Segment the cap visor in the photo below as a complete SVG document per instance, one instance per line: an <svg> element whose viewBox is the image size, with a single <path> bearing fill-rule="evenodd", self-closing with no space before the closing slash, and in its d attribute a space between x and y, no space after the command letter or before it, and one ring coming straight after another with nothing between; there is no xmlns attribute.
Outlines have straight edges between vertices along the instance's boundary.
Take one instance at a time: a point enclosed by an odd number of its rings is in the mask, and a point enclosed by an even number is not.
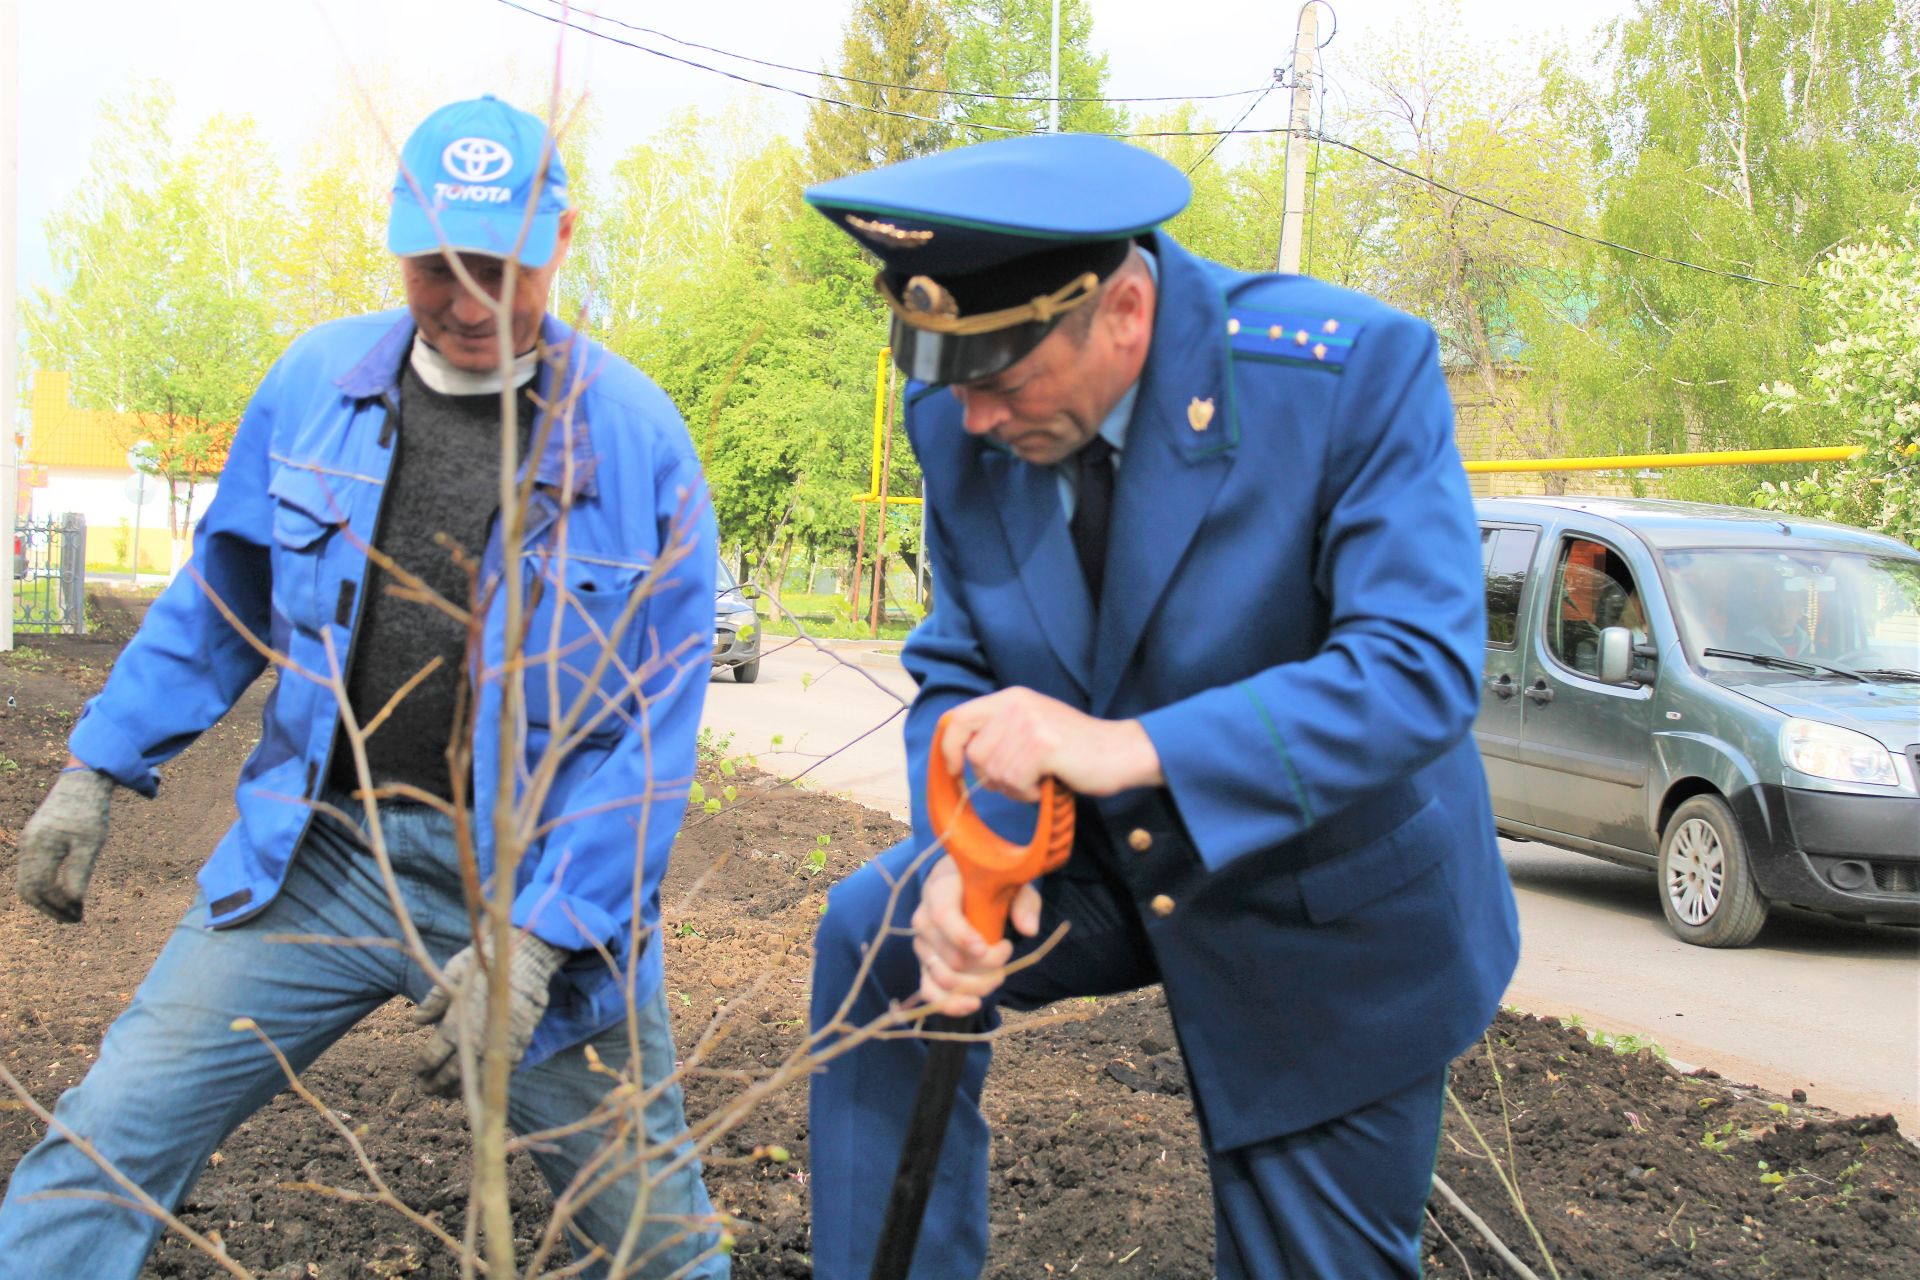
<svg viewBox="0 0 1920 1280"><path fill-rule="evenodd" d="M1020 324L983 334L959 336L933 333L911 327L896 317L893 322L890 343L896 366L911 380L932 384L966 383L996 375L1025 357L1057 326L1059 320Z"/></svg>
<svg viewBox="0 0 1920 1280"><path fill-rule="evenodd" d="M537 213L528 222L523 210L503 209L488 211L443 208L437 212L438 228L422 207L412 200L396 195L391 211L388 240L389 251L404 258L436 253L443 248L501 258L513 258L526 268L544 267L553 257L559 237L560 212Z"/></svg>

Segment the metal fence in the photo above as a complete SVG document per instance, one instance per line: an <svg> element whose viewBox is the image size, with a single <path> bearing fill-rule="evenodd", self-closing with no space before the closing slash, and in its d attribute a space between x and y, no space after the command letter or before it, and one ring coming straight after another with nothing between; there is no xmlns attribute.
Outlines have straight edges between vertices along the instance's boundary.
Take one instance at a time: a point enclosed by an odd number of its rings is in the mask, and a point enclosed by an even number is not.
<svg viewBox="0 0 1920 1280"><path fill-rule="evenodd" d="M14 630L18 632L86 634L84 592L86 533L84 516L70 513L62 516L16 522L12 572L14 577Z"/></svg>

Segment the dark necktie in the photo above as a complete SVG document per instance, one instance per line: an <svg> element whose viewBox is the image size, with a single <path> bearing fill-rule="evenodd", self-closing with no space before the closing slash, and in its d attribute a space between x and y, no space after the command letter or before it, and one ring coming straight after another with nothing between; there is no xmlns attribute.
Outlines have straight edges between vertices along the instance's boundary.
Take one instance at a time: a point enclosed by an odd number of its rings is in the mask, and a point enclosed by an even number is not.
<svg viewBox="0 0 1920 1280"><path fill-rule="evenodd" d="M1095 435L1075 456L1077 483L1075 510L1070 525L1070 532L1096 611L1101 601L1107 533L1112 503L1115 475L1112 459L1114 448L1103 436Z"/></svg>

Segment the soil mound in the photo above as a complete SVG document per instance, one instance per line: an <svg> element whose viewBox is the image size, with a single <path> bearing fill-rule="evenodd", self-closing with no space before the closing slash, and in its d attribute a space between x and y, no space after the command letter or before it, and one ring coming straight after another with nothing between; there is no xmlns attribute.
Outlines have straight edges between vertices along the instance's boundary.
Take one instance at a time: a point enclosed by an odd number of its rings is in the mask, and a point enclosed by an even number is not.
<svg viewBox="0 0 1920 1280"><path fill-rule="evenodd" d="M1540 1277L1830 1277L1920 1275L1920 1154L1886 1117L1840 1117L1703 1073L1682 1076L1650 1051L1621 1053L1558 1021L1503 1012L1482 1042L1457 1062L1438 1175ZM1212 1209L1185 1077L1160 991L1153 989L1010 1019L984 1102L995 1125L989 1276L1002 1280L1111 1273L1160 1280L1211 1278ZM666 975L682 1054L707 1040L706 1071L689 1082L689 1113L710 1114L793 1050L804 1030L810 934L830 883L906 833L893 819L832 798L778 785L743 761L706 760L702 781L723 812L691 806L665 895ZM170 768L159 800L120 795L83 926L58 927L0 893L0 1060L46 1106L80 1077L193 892L192 875L232 817L230 785L255 736L261 688ZM394 1212L313 1189L369 1190L348 1149L310 1107L284 1095L230 1137L180 1213L254 1273L275 1278L457 1277L458 1266ZM409 1072L418 1031L395 1004L370 1017L307 1072L306 1083L364 1138L369 1155L402 1199L461 1233L468 1142L461 1107L421 1095ZM120 608L93 636L45 644L29 638L0 665L0 884L12 883L13 838L64 758L66 732L138 616ZM796 1086L751 1111L707 1163L714 1200L743 1220L735 1273L742 1280L810 1276L805 1095ZM1435 1197L1425 1243L1428 1275L1499 1277L1513 1274L1458 1209ZM215 1277L217 1266L169 1237L144 1274L154 1277ZM40 1134L28 1112L0 1108L0 1177ZM515 1168L515 1208L531 1239L543 1221L547 1191L528 1162ZM752 1158L757 1146L790 1150L786 1163Z"/></svg>

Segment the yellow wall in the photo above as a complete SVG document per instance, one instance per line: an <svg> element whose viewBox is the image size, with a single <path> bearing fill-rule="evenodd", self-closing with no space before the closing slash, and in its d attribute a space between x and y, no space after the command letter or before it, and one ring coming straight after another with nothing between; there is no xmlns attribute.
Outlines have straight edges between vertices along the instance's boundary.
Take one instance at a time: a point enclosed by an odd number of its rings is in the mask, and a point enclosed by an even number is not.
<svg viewBox="0 0 1920 1280"><path fill-rule="evenodd" d="M125 529L125 550L119 546L124 531L117 525L104 526L91 523L87 529L86 562L91 565L114 566L124 571L127 567L127 557L132 554L132 528ZM171 535L165 526L152 527L142 525L139 535L139 568L142 573L165 574L172 571Z"/></svg>
<svg viewBox="0 0 1920 1280"><path fill-rule="evenodd" d="M1490 399L1480 378L1452 370L1446 376L1454 402L1456 444L1467 461L1557 456L1565 450L1554 447L1536 406L1528 403L1523 391L1524 371L1504 372L1499 376L1498 393L1501 404ZM1657 477L1642 480L1637 491L1631 477L1621 472L1570 472L1550 476L1538 473L1468 475L1471 492L1477 497L1543 494L1552 491L1571 495L1604 496L1663 496L1663 481ZM1557 490L1549 490L1550 480L1561 485Z"/></svg>
<svg viewBox="0 0 1920 1280"><path fill-rule="evenodd" d="M139 415L80 409L70 403L71 376L66 372L42 370L34 374L30 406L30 430L24 462L35 465L110 468L131 471L126 462L127 448L141 434Z"/></svg>

